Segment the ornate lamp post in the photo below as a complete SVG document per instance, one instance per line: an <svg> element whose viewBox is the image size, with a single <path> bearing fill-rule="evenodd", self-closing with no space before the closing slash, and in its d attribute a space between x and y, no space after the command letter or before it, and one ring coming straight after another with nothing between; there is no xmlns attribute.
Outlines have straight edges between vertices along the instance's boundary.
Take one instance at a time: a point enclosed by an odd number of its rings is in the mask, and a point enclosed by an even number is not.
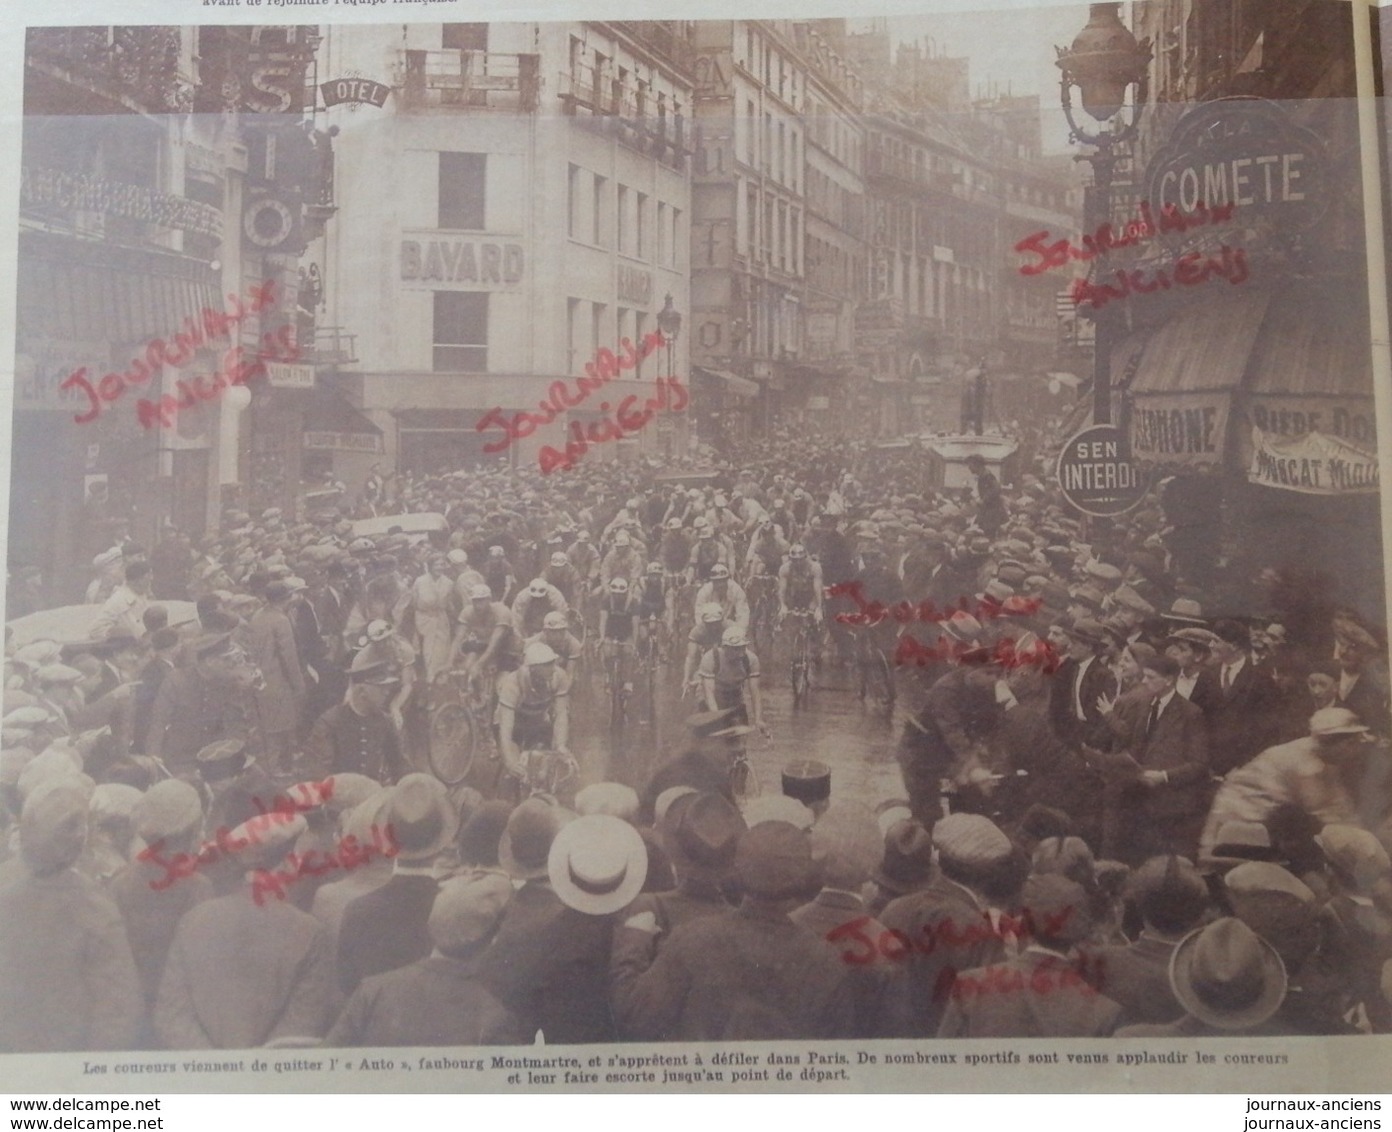
<svg viewBox="0 0 1392 1132"><path fill-rule="evenodd" d="M1135 137L1141 110L1147 96L1147 68L1153 53L1148 39L1139 42L1119 19L1120 2L1091 3L1088 22L1067 49L1056 46L1056 64L1061 70L1061 104L1070 128L1070 140L1094 146L1094 151L1075 159L1088 161L1093 171L1092 183L1085 192L1084 227L1089 234L1109 220L1113 174L1118 159L1117 148ZM1112 318L1098 310L1095 325L1093 396L1093 424L1110 423L1110 359ZM1072 89L1075 85L1081 92L1083 110L1102 127L1091 133L1078 125L1073 114ZM1128 90L1134 87L1128 122L1124 120Z"/></svg>
<svg viewBox="0 0 1392 1132"><path fill-rule="evenodd" d="M667 360L667 377L675 376L673 369L673 349L683 322L682 315L673 307L673 296L667 292L664 306L656 316L657 325L665 340Z"/></svg>

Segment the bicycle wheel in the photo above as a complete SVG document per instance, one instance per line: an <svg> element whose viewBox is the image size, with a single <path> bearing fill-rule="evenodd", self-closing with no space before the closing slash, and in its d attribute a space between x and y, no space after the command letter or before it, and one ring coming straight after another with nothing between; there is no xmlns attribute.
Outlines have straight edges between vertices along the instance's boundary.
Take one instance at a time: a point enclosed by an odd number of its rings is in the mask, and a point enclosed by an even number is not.
<svg viewBox="0 0 1392 1132"><path fill-rule="evenodd" d="M896 696L893 671L882 649L873 648L865 659L862 669L862 698L867 698L877 706L887 710L892 709Z"/></svg>
<svg viewBox="0 0 1392 1132"><path fill-rule="evenodd" d="M805 630L800 632L795 644L795 650L793 666L793 693L795 705L806 705L810 695L811 677L810 645Z"/></svg>
<svg viewBox="0 0 1392 1132"><path fill-rule="evenodd" d="M432 773L446 785L455 786L465 781L473 765L477 740L477 729L473 715L462 704L445 704L431 714L428 745L428 760Z"/></svg>

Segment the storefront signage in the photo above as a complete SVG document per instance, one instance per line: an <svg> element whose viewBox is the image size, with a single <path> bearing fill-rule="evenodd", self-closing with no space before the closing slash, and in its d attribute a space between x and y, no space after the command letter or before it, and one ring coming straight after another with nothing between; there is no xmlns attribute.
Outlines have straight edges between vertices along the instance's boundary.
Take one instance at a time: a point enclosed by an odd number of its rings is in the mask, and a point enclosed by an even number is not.
<svg viewBox="0 0 1392 1132"><path fill-rule="evenodd" d="M1306 228L1318 218L1326 202L1327 159L1318 135L1294 122L1280 106L1258 98L1219 99L1194 109L1180 119L1168 143L1158 151L1146 175L1148 205L1158 216L1168 205L1189 213L1202 206L1235 205L1243 226L1251 227L1253 212L1278 219L1282 230Z"/></svg>
<svg viewBox="0 0 1392 1132"><path fill-rule="evenodd" d="M1254 425L1251 436L1252 454L1247 476L1251 483L1309 494L1328 495L1345 495L1377 492L1379 485L1379 471L1376 453L1364 450L1342 439L1316 431L1290 437L1269 433Z"/></svg>
<svg viewBox="0 0 1392 1132"><path fill-rule="evenodd" d="M378 107L383 107L388 96L391 92L391 87L376 81L360 77L345 77L321 83L319 88L326 108L345 104L368 104Z"/></svg>
<svg viewBox="0 0 1392 1132"><path fill-rule="evenodd" d="M1172 397L1138 398L1130 412L1130 429L1131 453L1139 460L1170 464L1205 465L1219 463L1222 458L1230 404L1230 394L1186 394Z"/></svg>
<svg viewBox="0 0 1392 1132"><path fill-rule="evenodd" d="M524 251L521 244L446 237L425 240L407 239L401 240L399 257L401 280L416 282L442 281L494 286L515 285L522 281L525 269Z"/></svg>
<svg viewBox="0 0 1392 1132"><path fill-rule="evenodd" d="M653 273L621 263L616 268L616 296L618 301L644 306L651 306L653 291Z"/></svg>
<svg viewBox="0 0 1392 1132"><path fill-rule="evenodd" d="M212 206L142 186L114 181L89 174L72 174L48 168L23 165L21 171L21 206L33 208L55 207L130 219L172 229L216 237L222 235L222 213Z"/></svg>
<svg viewBox="0 0 1392 1132"><path fill-rule="evenodd" d="M268 362L266 366L269 384L274 387L310 389L315 388L315 371L313 366L299 363Z"/></svg>
<svg viewBox="0 0 1392 1132"><path fill-rule="evenodd" d="M87 399L81 390L71 387L63 388L63 383L74 370L85 367L94 372L103 372L109 365L109 345L104 342L88 342L66 341L50 338L29 337L21 339L16 359L15 394L15 408L25 410L80 411L87 405Z"/></svg>
<svg viewBox="0 0 1392 1132"><path fill-rule="evenodd" d="M379 434L371 433L347 433L327 431L308 431L303 434L303 449L308 450L320 450L371 453L380 453L382 449L382 440Z"/></svg>
<svg viewBox="0 0 1392 1132"><path fill-rule="evenodd" d="M1131 460L1124 432L1117 426L1106 424L1091 426L1078 433L1063 446L1056 467L1057 481L1067 501L1079 511L1091 516L1111 516L1120 514L1135 506L1144 495L1147 487L1147 477L1143 469Z"/></svg>

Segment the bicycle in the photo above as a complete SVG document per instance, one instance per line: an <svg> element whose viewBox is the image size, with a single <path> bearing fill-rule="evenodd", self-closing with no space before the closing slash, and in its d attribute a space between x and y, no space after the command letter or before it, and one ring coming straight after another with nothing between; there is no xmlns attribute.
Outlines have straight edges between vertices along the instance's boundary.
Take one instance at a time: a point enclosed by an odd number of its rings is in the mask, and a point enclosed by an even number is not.
<svg viewBox="0 0 1392 1132"><path fill-rule="evenodd" d="M624 680L624 649L620 642L606 642L605 671L610 703L610 730L612 739L617 747L629 720L629 704L632 694L632 686Z"/></svg>
<svg viewBox="0 0 1392 1132"><path fill-rule="evenodd" d="M667 626L660 615L650 615L643 620L637 651L638 670L643 681L644 703L646 721L655 731L657 723L657 711L659 672L668 662Z"/></svg>
<svg viewBox="0 0 1392 1132"><path fill-rule="evenodd" d="M751 574L748 581L747 596L750 608L750 632L755 652L762 657L772 658L772 648L777 617L777 578L761 570Z"/></svg>
<svg viewBox="0 0 1392 1132"><path fill-rule="evenodd" d="M430 690L431 702L427 746L427 759L431 772L446 786L456 786L464 782L473 768L481 735L487 731L487 703L467 671L462 669L451 669L440 676Z"/></svg>
<svg viewBox="0 0 1392 1132"><path fill-rule="evenodd" d="M815 657L815 650L813 644L814 616L810 610L789 610L785 616L795 621L790 652L790 685L792 690L794 707L805 706L810 696L811 686L811 675Z"/></svg>
<svg viewBox="0 0 1392 1132"><path fill-rule="evenodd" d="M863 702L869 702L886 711L892 711L896 698L896 688L893 669L884 650L869 633L859 633L855 639L855 654L859 677L858 698Z"/></svg>

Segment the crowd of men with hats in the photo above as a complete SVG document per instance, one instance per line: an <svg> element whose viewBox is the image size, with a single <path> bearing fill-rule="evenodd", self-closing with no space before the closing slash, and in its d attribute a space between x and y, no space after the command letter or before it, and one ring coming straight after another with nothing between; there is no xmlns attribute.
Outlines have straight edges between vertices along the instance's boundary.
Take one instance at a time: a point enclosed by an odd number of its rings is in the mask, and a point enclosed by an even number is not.
<svg viewBox="0 0 1392 1132"><path fill-rule="evenodd" d="M447 516L437 535L353 537L350 511L229 513L224 530L196 547L171 529L147 552L126 537L97 557L87 599L101 608L88 641L7 640L0 774L0 1051L437 1045L797 1038L1359 1033L1392 1031L1392 881L1386 640L1377 622L1277 569L1242 579L1206 563L1202 588L1168 550L1161 503L1085 530L1040 475L963 492L931 491L914 460L789 436L695 486L644 467L585 462L553 484L511 469L383 479L375 506ZM840 796L835 768L805 760L787 767L780 792L736 803L729 773L734 708L699 715L644 782L593 781L570 798L492 799L427 775L411 728L427 688L478 631L502 673L524 663L529 632L547 634L548 666L568 654L553 594L574 602L622 577L637 591L653 562L700 585L802 555L816 559L826 585L852 581L885 609L909 602L915 618L855 623L851 598L825 598L826 654L855 632L951 639L963 647L900 671L904 797L876 801ZM750 615L726 590L718 638ZM165 602L194 600L189 622L170 624Z"/></svg>

